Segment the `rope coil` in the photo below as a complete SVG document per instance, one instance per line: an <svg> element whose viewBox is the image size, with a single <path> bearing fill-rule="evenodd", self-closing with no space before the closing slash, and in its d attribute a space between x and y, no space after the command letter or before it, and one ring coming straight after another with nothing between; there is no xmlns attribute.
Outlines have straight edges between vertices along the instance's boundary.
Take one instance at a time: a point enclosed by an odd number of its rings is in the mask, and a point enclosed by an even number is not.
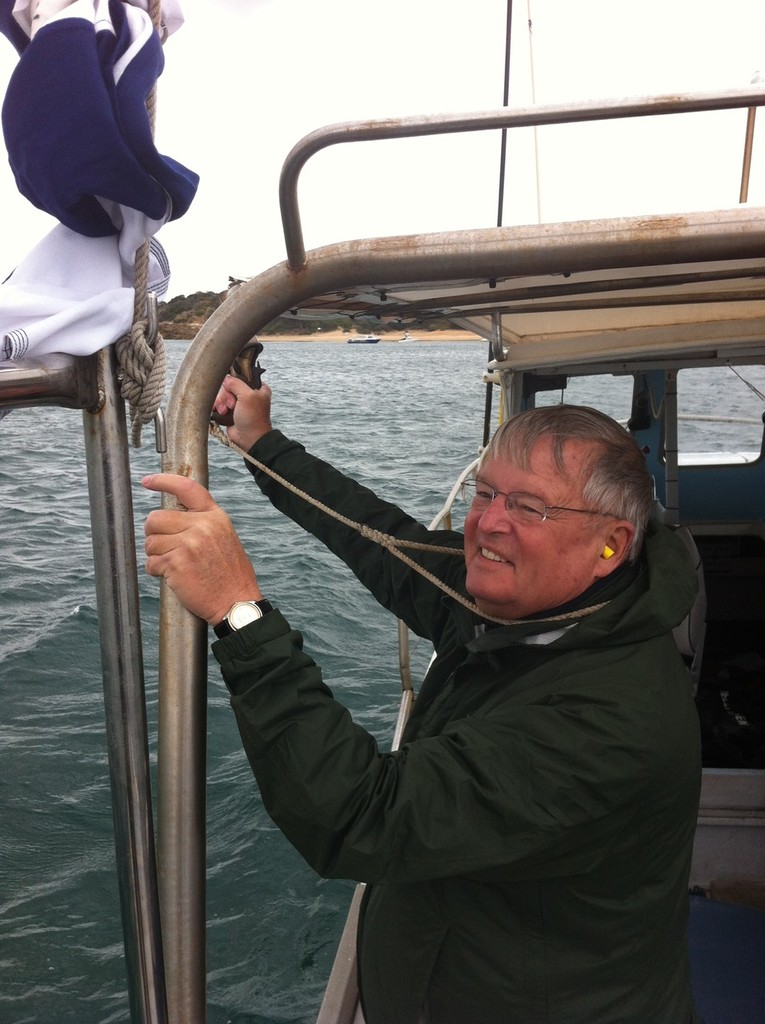
<svg viewBox="0 0 765 1024"><path fill-rule="evenodd" d="M142 426L156 418L164 397L167 362L164 340L157 329L156 295L137 285L134 318L130 333L117 341L115 347L120 370L120 393L130 407L131 431L131 440L134 447L140 447ZM143 305L143 317L138 310Z"/></svg>

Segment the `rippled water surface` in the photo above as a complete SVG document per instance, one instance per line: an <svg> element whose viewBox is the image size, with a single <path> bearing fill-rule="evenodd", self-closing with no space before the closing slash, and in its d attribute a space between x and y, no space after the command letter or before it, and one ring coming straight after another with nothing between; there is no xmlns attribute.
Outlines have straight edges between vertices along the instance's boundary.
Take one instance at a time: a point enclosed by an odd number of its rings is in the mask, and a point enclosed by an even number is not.
<svg viewBox="0 0 765 1024"><path fill-rule="evenodd" d="M129 1021L114 856L81 414L66 409L17 410L0 423L0 485L3 549L0 592L0 1023L106 1024ZM314 1020L353 885L318 879L272 825L262 809L215 664L211 661L208 744L208 980L210 1024L271 1024ZM483 431L485 350L483 343L354 346L273 342L261 357L273 390L275 425L427 522L435 515L458 473L477 453ZM268 506L234 453L211 443L211 490L232 517L254 558L264 591L302 631L330 686L382 743L389 743L399 690L395 621L360 590L350 572ZM158 584L139 572L152 759L155 747ZM155 500L136 483L144 473L160 468L149 429L142 449L131 453L137 533ZM622 419L628 415L627 384L611 381L566 395L569 401L598 401ZM745 415L759 416L763 403L742 384L736 391ZM181 343L168 344L172 377L187 347ZM424 666L429 652L415 644L415 666ZM761 428L753 427L749 447L758 447ZM718 442L730 446L737 431Z"/></svg>

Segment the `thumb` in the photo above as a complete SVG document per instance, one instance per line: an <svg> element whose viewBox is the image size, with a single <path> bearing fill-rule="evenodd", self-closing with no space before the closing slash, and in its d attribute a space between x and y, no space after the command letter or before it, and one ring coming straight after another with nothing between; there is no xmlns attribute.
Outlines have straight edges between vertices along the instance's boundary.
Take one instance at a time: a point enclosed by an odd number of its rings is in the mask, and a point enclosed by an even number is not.
<svg viewBox="0 0 765 1024"><path fill-rule="evenodd" d="M176 474L166 473L158 473L145 476L141 482L145 489L156 491L174 496L180 504L190 511L203 512L212 510L218 506L207 489L200 483L188 477Z"/></svg>

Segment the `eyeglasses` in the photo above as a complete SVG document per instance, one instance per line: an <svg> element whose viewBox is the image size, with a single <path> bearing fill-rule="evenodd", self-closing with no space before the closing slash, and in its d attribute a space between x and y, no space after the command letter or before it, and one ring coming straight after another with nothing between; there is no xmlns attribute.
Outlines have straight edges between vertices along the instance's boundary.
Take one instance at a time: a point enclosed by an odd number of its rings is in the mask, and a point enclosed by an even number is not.
<svg viewBox="0 0 765 1024"><path fill-rule="evenodd" d="M504 493L497 491L491 486L480 480L469 479L462 482L461 491L463 499L474 508L483 510L489 507L499 495L503 497L506 511L517 520L526 523L540 523L545 521L553 511L565 511L612 518L612 513L570 507L547 505L542 498L523 492Z"/></svg>

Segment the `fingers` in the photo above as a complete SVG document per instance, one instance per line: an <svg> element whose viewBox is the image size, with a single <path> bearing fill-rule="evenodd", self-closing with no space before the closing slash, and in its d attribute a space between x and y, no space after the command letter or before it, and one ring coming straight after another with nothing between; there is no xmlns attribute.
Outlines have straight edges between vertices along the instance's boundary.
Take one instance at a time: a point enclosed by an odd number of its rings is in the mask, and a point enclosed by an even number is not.
<svg viewBox="0 0 765 1024"><path fill-rule="evenodd" d="M192 554L197 535L204 530L207 522L217 514L225 518L225 514L213 500L206 488L192 479L177 474L159 473L145 476L142 481L144 488L174 496L180 506L176 509L154 509L148 515L144 524L145 548L148 559L146 566L149 575L167 576L169 567L176 567L179 561L187 558Z"/></svg>
<svg viewBox="0 0 765 1024"><path fill-rule="evenodd" d="M272 393L270 387L264 383L257 389L251 388L246 382L230 375L225 377L213 406L213 414L216 420L226 426L229 438L237 445L248 451L253 444L272 429L270 414Z"/></svg>
<svg viewBox="0 0 765 1024"><path fill-rule="evenodd" d="M224 380L217 394L213 404L213 411L222 416L232 412L238 400L248 397L254 389L238 377L227 375ZM270 397L271 391L266 384L262 382L260 390L265 391Z"/></svg>
<svg viewBox="0 0 765 1024"><path fill-rule="evenodd" d="M261 597L254 571L228 516L202 485L186 477L165 473L146 476L141 483L148 489L174 496L186 508L182 510L156 509L150 512L145 521L146 570L149 575L163 578L188 610L212 623L219 622L227 610L236 600L257 600Z"/></svg>
<svg viewBox="0 0 765 1024"><path fill-rule="evenodd" d="M237 399L235 392L228 385L236 379L227 375L218 392L214 401L212 411L218 421L226 425L230 425L233 421L233 412Z"/></svg>
<svg viewBox="0 0 765 1024"><path fill-rule="evenodd" d="M209 492L204 486L193 479L176 474L164 473L158 473L145 476L140 483L147 489L173 495L186 510L193 511L209 511L218 507Z"/></svg>
<svg viewBox="0 0 765 1024"><path fill-rule="evenodd" d="M221 390L226 390L229 394L234 396L234 402L250 396L254 390L270 395L271 391L266 382L261 382L261 388L257 389L253 389L249 384L237 377L228 375L224 380L223 385Z"/></svg>

